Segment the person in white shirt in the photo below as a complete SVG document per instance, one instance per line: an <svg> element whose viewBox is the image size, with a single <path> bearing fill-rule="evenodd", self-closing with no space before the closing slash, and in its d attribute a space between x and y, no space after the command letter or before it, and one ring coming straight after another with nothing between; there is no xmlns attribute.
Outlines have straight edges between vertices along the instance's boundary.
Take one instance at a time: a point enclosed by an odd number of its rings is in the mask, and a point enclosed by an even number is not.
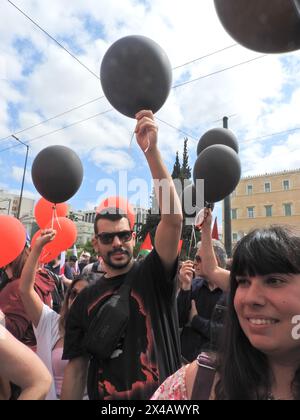
<svg viewBox="0 0 300 420"><path fill-rule="evenodd" d="M48 400L55 400L60 398L65 366L67 365L67 361L62 361L62 356L64 340L64 326L66 316L72 304L75 300L78 294L88 285L88 281L83 277L76 277L67 291L60 315L43 303L37 294L34 289L34 274L38 264L38 260L44 246L54 239L56 232L52 229L48 229L41 232L41 236L36 241L23 269L20 282L20 294L27 314L32 322L37 342L37 354L47 367L54 380L50 390L46 398Z"/></svg>

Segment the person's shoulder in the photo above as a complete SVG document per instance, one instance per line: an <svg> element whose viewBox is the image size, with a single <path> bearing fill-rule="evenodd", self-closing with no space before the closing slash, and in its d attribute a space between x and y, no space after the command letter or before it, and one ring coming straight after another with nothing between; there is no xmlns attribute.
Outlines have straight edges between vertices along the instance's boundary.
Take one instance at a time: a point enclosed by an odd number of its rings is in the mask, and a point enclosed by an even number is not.
<svg viewBox="0 0 300 420"><path fill-rule="evenodd" d="M187 390L186 385L186 374L187 370L190 365L184 365L178 370L173 374L166 379L163 383L157 390L151 398L151 400L187 400L188 398Z"/></svg>

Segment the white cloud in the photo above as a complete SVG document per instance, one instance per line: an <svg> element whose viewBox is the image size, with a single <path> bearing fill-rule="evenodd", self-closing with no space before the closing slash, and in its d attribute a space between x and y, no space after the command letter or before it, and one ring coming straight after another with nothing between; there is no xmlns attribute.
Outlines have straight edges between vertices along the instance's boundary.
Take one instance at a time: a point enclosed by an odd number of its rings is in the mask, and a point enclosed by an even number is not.
<svg viewBox="0 0 300 420"><path fill-rule="evenodd" d="M244 173L255 173L265 166L268 170L289 169L299 165L297 144L298 134L282 136L280 146L273 139L249 142L245 140L297 126L300 103L300 52L283 55L271 55L248 64L200 80L172 91L164 106L158 113L159 118L199 138L209 129L222 124L220 120L224 115L237 114L229 120L229 126L236 133L241 145L241 156ZM196 0L185 2L175 2L171 0L153 0L149 2L139 2L135 0L68 1L52 0L50 6L35 0L18 0L18 6L67 47L98 76L103 55L112 42L125 35L138 34L147 36L158 42L167 53L173 67L235 43L223 29L214 10L213 3ZM12 131L12 122L24 128L102 95L100 82L46 36L6 1L2 7L0 62L0 72L0 86L2 105L0 112L0 139ZM146 166L145 159L132 160L128 147L135 122L114 111L32 142L29 156L34 157L42 148L54 144L63 144L72 148L98 172L112 174L121 170L139 169ZM232 48L174 71L173 84L187 79L191 80L253 58L260 55L239 46ZM111 108L105 98L22 134L22 140L27 141ZM177 150L182 151L184 135L159 121L159 144L165 161L171 168ZM29 74L24 75L24 70L31 62L30 49L19 53L15 48L16 39L28 40L41 55L39 63L33 65ZM12 179L20 180L21 170L12 159ZM191 166L195 157L196 141L190 140L189 145ZM13 116L7 112L9 101L19 108L19 115ZM93 28L87 26L87 16L93 24ZM19 154L22 150L15 148L15 152ZM284 152L285 159L279 159Z"/></svg>
<svg viewBox="0 0 300 420"><path fill-rule="evenodd" d="M23 178L24 168L13 166L12 169L11 175L12 179L17 180L15 181L21 182ZM31 172L28 170L26 170L25 177L25 183L32 183Z"/></svg>
<svg viewBox="0 0 300 420"><path fill-rule="evenodd" d="M106 149L107 150L95 150L93 154L89 158L99 167L108 174L112 174L113 172L117 172L128 169L132 169L134 167L134 163L131 157L126 152L110 150Z"/></svg>

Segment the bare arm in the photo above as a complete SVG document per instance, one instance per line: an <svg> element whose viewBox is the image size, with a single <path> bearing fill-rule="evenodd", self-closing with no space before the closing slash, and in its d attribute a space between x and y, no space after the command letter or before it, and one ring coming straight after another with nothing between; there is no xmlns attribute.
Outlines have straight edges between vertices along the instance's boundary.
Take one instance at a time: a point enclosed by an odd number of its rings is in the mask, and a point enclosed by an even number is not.
<svg viewBox="0 0 300 420"><path fill-rule="evenodd" d="M0 373L1 377L18 385L22 390L19 400L41 400L45 398L50 388L52 380L50 374L39 358L28 348L12 336L4 327L0 326Z"/></svg>
<svg viewBox="0 0 300 420"><path fill-rule="evenodd" d="M87 381L88 359L83 357L79 357L69 361L69 362L65 370L61 396L61 400L82 400Z"/></svg>
<svg viewBox="0 0 300 420"><path fill-rule="evenodd" d="M37 239L35 244L29 255L27 260L22 271L19 289L21 298L26 312L31 321L36 328L39 323L41 316L43 308L43 303L38 295L34 289L35 277L36 272L39 258L43 247L55 237L55 230L49 229L41 232L41 236Z"/></svg>
<svg viewBox="0 0 300 420"><path fill-rule="evenodd" d="M151 111L141 111L136 115L137 121L136 131L137 141L141 148L145 153L146 158L154 181L155 192L161 213L161 220L156 231L155 242L155 247L161 259L163 264L167 270L171 269L178 255L178 245L181 234L182 224L183 219L180 201L176 192L173 181L167 169L162 160L162 158L157 146L157 127L154 121L153 115Z"/></svg>
<svg viewBox="0 0 300 420"><path fill-rule="evenodd" d="M230 286L230 271L224 269L219 267L217 261L213 248L211 233L211 227L212 217L210 209L205 209L205 218L202 227L201 243L202 245L202 264L204 276L224 291L228 291Z"/></svg>

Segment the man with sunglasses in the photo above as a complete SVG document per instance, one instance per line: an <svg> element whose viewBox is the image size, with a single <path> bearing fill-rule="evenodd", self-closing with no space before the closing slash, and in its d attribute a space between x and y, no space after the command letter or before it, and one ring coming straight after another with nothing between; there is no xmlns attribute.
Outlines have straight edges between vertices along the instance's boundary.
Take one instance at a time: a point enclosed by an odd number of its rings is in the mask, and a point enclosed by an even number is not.
<svg viewBox="0 0 300 420"><path fill-rule="evenodd" d="M201 351L215 350L216 342L218 338L216 332L222 326L216 318L218 309L224 305L225 296L222 290L206 277L203 268L203 264L204 250L203 245L200 241L197 245L197 249L194 261L189 260L184 262L179 272L179 276L180 290L177 297L179 324L182 329L181 334L181 346L183 361L192 362ZM226 263L226 252L224 246L220 241L212 240L214 253L219 267L225 267Z"/></svg>
<svg viewBox="0 0 300 420"><path fill-rule="evenodd" d="M88 368L88 393L90 399L149 399L162 381L180 367L180 354L176 305L176 277L178 254L178 245L181 233L182 221L181 205L172 180L164 164L157 146L157 128L151 111L141 111L136 115L137 123L135 132L139 146L144 153L154 180L163 181L169 187L166 195L161 184L157 186L156 196L161 210L161 219L156 232L154 249L142 262L134 263L133 250L135 243L135 234L125 209L110 208L102 211L96 217L94 227L95 232L94 245L105 266L105 275L80 295L73 305L67 322L64 353L64 358L70 360L66 370L62 395L63 399L82 399L85 382L85 375ZM121 293L119 288L130 279L129 308L129 320L125 332L119 337L116 347L109 357L102 359L95 353L88 352L84 344L90 326L113 294Z"/></svg>

